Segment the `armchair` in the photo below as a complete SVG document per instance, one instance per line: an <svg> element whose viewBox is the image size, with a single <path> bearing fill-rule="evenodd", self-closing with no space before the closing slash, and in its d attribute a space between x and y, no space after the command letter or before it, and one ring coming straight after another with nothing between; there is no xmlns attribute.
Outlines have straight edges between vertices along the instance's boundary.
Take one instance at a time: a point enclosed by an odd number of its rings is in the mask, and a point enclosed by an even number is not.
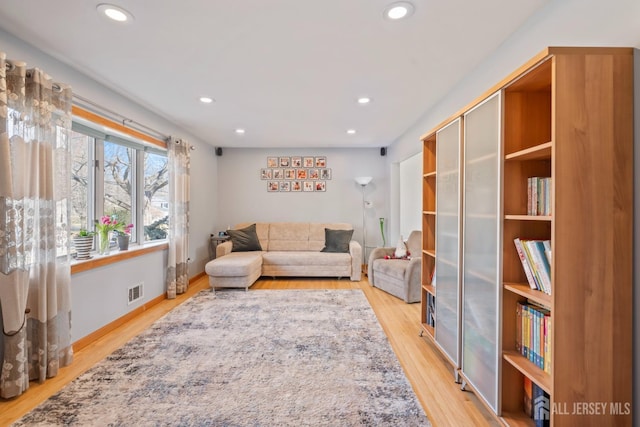
<svg viewBox="0 0 640 427"><path fill-rule="evenodd" d="M407 241L407 246L408 250L411 255L411 259L385 259L385 256L392 256L396 248L384 247L375 248L371 253L368 262L368 280L371 285L399 298L403 299L406 303L420 302L421 294L420 290L421 286L421 240L422 236L421 231L416 230L411 232Z"/></svg>

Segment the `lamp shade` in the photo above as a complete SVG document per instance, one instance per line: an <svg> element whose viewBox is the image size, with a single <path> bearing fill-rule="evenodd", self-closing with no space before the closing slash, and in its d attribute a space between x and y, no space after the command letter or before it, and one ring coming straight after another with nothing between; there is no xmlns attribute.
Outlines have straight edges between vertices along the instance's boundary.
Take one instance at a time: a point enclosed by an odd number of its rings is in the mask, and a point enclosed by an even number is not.
<svg viewBox="0 0 640 427"><path fill-rule="evenodd" d="M356 177L355 180L358 184L364 187L365 186L371 182L372 178L373 177Z"/></svg>

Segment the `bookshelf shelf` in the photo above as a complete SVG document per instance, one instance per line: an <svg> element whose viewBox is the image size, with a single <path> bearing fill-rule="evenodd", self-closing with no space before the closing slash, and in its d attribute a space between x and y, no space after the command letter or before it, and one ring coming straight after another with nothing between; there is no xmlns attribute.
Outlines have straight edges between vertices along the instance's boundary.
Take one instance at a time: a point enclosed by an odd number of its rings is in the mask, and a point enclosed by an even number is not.
<svg viewBox="0 0 640 427"><path fill-rule="evenodd" d="M423 289L427 292L433 295L437 294L436 293L436 289L434 286L430 285L422 285Z"/></svg>
<svg viewBox="0 0 640 427"><path fill-rule="evenodd" d="M530 215L505 215L505 220L524 221L552 221L552 216Z"/></svg>
<svg viewBox="0 0 640 427"><path fill-rule="evenodd" d="M541 387L544 391L550 394L552 389L551 384L551 376L542 370L533 363L520 354L514 351L508 351L503 353L503 358L510 364Z"/></svg>
<svg viewBox="0 0 640 427"><path fill-rule="evenodd" d="M534 427L535 425L534 421L523 413L509 412L503 412L502 418L507 425L517 427Z"/></svg>
<svg viewBox="0 0 640 427"><path fill-rule="evenodd" d="M426 173L424 174L424 178L432 178L436 177L436 171L431 171L433 172Z"/></svg>
<svg viewBox="0 0 640 427"><path fill-rule="evenodd" d="M551 157L552 142L547 142L542 144L512 153L505 156L505 160L509 161L511 160L524 161L531 160L550 159Z"/></svg>
<svg viewBox="0 0 640 427"><path fill-rule="evenodd" d="M436 215L436 212L434 211L423 211L423 214L426 215Z"/></svg>
<svg viewBox="0 0 640 427"><path fill-rule="evenodd" d="M544 293L540 291L531 289L529 285L525 283L505 283L504 286L505 289L518 295L531 300L545 307L551 308L552 302L552 296Z"/></svg>
<svg viewBox="0 0 640 427"><path fill-rule="evenodd" d="M436 257L436 253L435 250L423 250L423 253L430 257L434 258Z"/></svg>

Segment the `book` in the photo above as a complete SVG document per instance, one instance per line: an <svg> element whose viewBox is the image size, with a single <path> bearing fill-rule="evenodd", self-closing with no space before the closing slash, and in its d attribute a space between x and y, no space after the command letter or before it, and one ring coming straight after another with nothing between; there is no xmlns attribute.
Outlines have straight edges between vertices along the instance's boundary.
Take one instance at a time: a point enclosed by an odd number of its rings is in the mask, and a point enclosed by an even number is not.
<svg viewBox="0 0 640 427"><path fill-rule="evenodd" d="M551 410L550 406L550 396L540 387L534 382L532 382L532 417L536 427L550 427L550 421Z"/></svg>
<svg viewBox="0 0 640 427"><path fill-rule="evenodd" d="M528 240L520 240L527 263L532 273L532 275L536 285L536 290L544 291L544 289L541 278L538 271L536 269L535 264L531 250L530 246L527 244Z"/></svg>
<svg viewBox="0 0 640 427"><path fill-rule="evenodd" d="M540 281L541 290L547 294L551 294L551 288L550 269L549 265L546 261L546 258L544 254L544 247L541 240L527 240L523 242L525 249L530 255L533 265L533 270L534 274Z"/></svg>
<svg viewBox="0 0 640 427"><path fill-rule="evenodd" d="M524 394L523 408L525 413L528 417L532 418L533 415L532 410L532 383L531 379L525 376L524 379L524 391L523 396Z"/></svg>
<svg viewBox="0 0 640 427"><path fill-rule="evenodd" d="M550 242L546 240L536 240L532 242L534 242L537 248L537 254L542 268L541 275L545 285L545 289L546 293L550 295L552 291L551 270L551 265L545 253L549 249L550 251Z"/></svg>
<svg viewBox="0 0 640 427"><path fill-rule="evenodd" d="M530 288L535 290L538 289L530 266L528 262L521 242L519 238L515 238L514 242L516 249L518 255L522 264L525 275L529 284Z"/></svg>
<svg viewBox="0 0 640 427"><path fill-rule="evenodd" d="M523 304L518 302L516 305L516 351L522 354L522 314Z"/></svg>
<svg viewBox="0 0 640 427"><path fill-rule="evenodd" d="M544 362L544 366L543 370L551 375L551 366L552 362L551 357L551 339L552 319L550 313L546 314L544 318L545 332L545 342L544 355L545 353Z"/></svg>

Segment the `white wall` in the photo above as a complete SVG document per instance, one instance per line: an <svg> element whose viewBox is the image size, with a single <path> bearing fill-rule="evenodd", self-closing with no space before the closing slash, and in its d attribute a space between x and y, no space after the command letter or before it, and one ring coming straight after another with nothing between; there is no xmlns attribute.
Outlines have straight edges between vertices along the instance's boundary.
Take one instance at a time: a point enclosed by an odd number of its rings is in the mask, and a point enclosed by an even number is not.
<svg viewBox="0 0 640 427"><path fill-rule="evenodd" d="M422 227L422 193L423 171L422 154L419 153L401 162L399 166L400 178L400 186L399 190L400 198L400 233L405 241L408 237L413 230L420 230ZM393 240L391 246L396 246Z"/></svg>
<svg viewBox="0 0 640 427"><path fill-rule="evenodd" d="M93 269L83 272L77 273L72 276L72 340L76 341L100 328L150 300L164 293L164 286L165 274L164 269L157 267L167 265L167 251L157 251L137 257L117 262L114 267L108 266ZM128 300L128 288L142 282L144 298L129 305ZM155 267L146 269L140 267L144 265ZM104 276L108 276L108 280L104 280Z"/></svg>
<svg viewBox="0 0 640 427"><path fill-rule="evenodd" d="M187 131L101 85L97 82L0 29L0 49L7 54L7 58L25 61L29 67L41 68L56 80L71 85L74 93L167 135L173 135L187 139L196 148L191 157L191 199L189 256L191 260L189 272L190 277L202 272L208 259L208 235L214 228L217 197L215 191L217 160L212 146L196 138ZM166 264L166 253L158 252L72 276L72 303L73 339L77 340L134 309L138 305L126 306L126 299L121 305L128 286L143 279L145 283L145 295L142 304L163 294Z"/></svg>
<svg viewBox="0 0 640 427"><path fill-rule="evenodd" d="M241 222L276 222L280 221L345 222L354 224L354 238L362 243L362 195L361 188L353 179L359 176L370 176L374 178L365 189L366 200L371 201L374 207L366 210L367 246L376 246L382 244L379 228L379 217L388 217L388 185L386 157L381 156L378 149L346 149L332 148L300 149L280 148L268 149L224 148L222 157L218 157L218 211L215 224L216 230L222 230ZM266 162L268 156L326 156L328 168L332 168L332 179L326 182L326 192L267 192L267 182L260 179L260 170L267 167Z"/></svg>

